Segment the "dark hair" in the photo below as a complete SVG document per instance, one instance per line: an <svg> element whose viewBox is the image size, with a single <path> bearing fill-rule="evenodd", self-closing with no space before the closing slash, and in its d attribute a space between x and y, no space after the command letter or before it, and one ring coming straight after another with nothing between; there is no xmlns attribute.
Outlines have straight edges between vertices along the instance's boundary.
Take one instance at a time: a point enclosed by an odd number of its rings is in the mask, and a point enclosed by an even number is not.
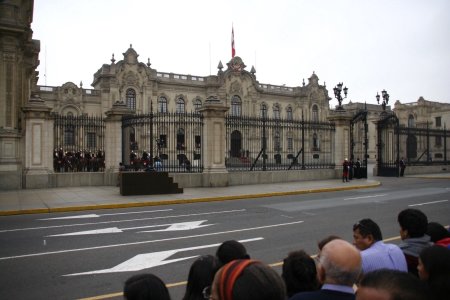
<svg viewBox="0 0 450 300"><path fill-rule="evenodd" d="M387 291L390 295L390 299L397 300L425 300L429 298L429 293L424 284L416 277L411 274L397 270L387 269L379 269L365 274L359 284L360 288L364 287Z"/></svg>
<svg viewBox="0 0 450 300"><path fill-rule="evenodd" d="M235 240L229 240L222 243L217 250L216 255L222 266L233 260L240 259L249 259L250 257L247 253L246 249L243 244Z"/></svg>
<svg viewBox="0 0 450 300"><path fill-rule="evenodd" d="M126 280L123 293L125 299L130 300L170 300L170 296L167 288L162 280L158 277L152 274L139 274L133 276Z"/></svg>
<svg viewBox="0 0 450 300"><path fill-rule="evenodd" d="M305 291L310 291L317 290L320 286L317 277L317 269L314 260L306 252L302 250L290 252L283 262L282 271L282 277L285 283L288 297L290 297L297 293Z"/></svg>
<svg viewBox="0 0 450 300"><path fill-rule="evenodd" d="M446 238L450 237L450 232L442 225L436 222L429 222L427 226L427 230L426 234L430 236L432 242L435 243L440 240Z"/></svg>
<svg viewBox="0 0 450 300"><path fill-rule="evenodd" d="M402 211L398 214L398 222L402 229L408 231L408 236L412 238L422 237L426 233L427 229L428 221L427 217L422 211L415 209L406 209Z"/></svg>
<svg viewBox="0 0 450 300"><path fill-rule="evenodd" d="M286 300L286 293L284 283L281 277L270 267L258 261L247 259L243 260L235 260L227 264L221 269L220 278L218 278L218 290L221 300L248 300L252 299L265 300Z"/></svg>
<svg viewBox="0 0 450 300"><path fill-rule="evenodd" d="M204 288L211 285L213 281L215 274L219 268L219 263L216 257L209 255L205 255L197 259L191 266L189 272L186 288L185 294L182 300L189 300L204 299L202 292Z"/></svg>
<svg viewBox="0 0 450 300"><path fill-rule="evenodd" d="M326 237L321 240L317 243L319 250L321 251L326 244L333 240L338 239L342 239L338 236L334 235L330 235Z"/></svg>
<svg viewBox="0 0 450 300"><path fill-rule="evenodd" d="M375 223L372 219L366 218L368 219L363 219L353 225L353 230L354 232L357 228L362 237L367 237L368 235L372 235L375 241L379 241L383 239L381 231L377 223Z"/></svg>
<svg viewBox="0 0 450 300"><path fill-rule="evenodd" d="M450 249L442 246L437 245L433 245L422 250L419 256L422 264L429 276L427 281L429 285L432 292L436 295L436 299L443 299L447 298L450 293L449 278L450 280Z"/></svg>

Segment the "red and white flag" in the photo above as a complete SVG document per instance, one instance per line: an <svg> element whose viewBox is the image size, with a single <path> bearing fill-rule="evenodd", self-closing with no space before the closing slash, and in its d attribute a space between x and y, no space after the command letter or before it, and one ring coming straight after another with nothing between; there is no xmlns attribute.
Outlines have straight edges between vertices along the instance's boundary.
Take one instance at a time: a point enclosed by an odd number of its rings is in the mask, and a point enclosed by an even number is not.
<svg viewBox="0 0 450 300"><path fill-rule="evenodd" d="M234 58L235 54L235 49L234 34L234 28L232 25L232 35L231 40L232 54L232 58Z"/></svg>

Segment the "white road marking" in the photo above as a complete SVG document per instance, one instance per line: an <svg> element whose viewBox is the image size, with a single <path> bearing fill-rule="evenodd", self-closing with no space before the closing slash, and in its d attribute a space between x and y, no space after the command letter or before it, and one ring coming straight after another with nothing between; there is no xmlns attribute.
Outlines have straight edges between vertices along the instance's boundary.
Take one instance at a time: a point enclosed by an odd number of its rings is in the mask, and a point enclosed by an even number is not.
<svg viewBox="0 0 450 300"><path fill-rule="evenodd" d="M138 271L158 266L189 259L197 257L198 255L179 258L177 259L165 260L178 252L195 250L216 247L220 246L220 242L216 244L212 244L192 247L163 251L141 254L139 254L128 260L114 267L106 269L92 271L86 272L63 275L64 276L76 276L83 275L100 274L122 272ZM262 240L265 238L259 237L254 239L241 240L238 242L244 243L254 241Z"/></svg>
<svg viewBox="0 0 450 300"><path fill-rule="evenodd" d="M101 214L92 214L78 215L62 217L51 218L37 219L42 221L53 220L57 220L76 219L93 218L97 218L107 216L125 215L132 214L151 213L158 212L171 211L174 209L164 209L160 210L142 211L131 212L121 213Z"/></svg>
<svg viewBox="0 0 450 300"><path fill-rule="evenodd" d="M358 197L346 198L342 199L345 201L351 200L364 199L369 198L382 197L388 195L386 194L381 194L379 195L374 195L362 196Z"/></svg>
<svg viewBox="0 0 450 300"><path fill-rule="evenodd" d="M197 221L168 224L154 225L136 227L126 228L122 228L114 227L99 229L85 231L81 231L69 233L49 235L45 237L59 237L68 236L89 235L102 234L117 233L121 233L125 230L130 230L147 228L158 227L163 227L167 226L168 228L160 230L148 231L140 231L143 232L149 232L172 231L176 231L191 230L204 227L213 225L214 224L202 225L201 224L208 221L207 220Z"/></svg>
<svg viewBox="0 0 450 300"><path fill-rule="evenodd" d="M0 230L0 233L20 231L33 230L38 230L56 228L70 227L83 226L91 225L106 224L129 222L148 220L153 220L171 218L189 217L194 216L198 216L216 214L222 214L240 212L246 211L246 209L238 209L240 210L218 211L208 212L204 213L175 215L163 216L157 217L153 217L134 219L111 221L98 222L82 223L62 225L42 226L38 227L22 228L4 230Z"/></svg>
<svg viewBox="0 0 450 300"><path fill-rule="evenodd" d="M169 241L187 239L201 237L209 236L220 235L239 232L251 231L284 226L294 225L303 223L305 221L294 221L296 222L282 223L248 228L209 233L196 235L168 238L136 242L99 246L83 248L71 249L55 251L35 253L13 256L4 257L0 257L0 261L3 260L7 260L23 258L32 257L36 257L55 254L59 254L77 252L93 250L102 249L121 247L138 245Z"/></svg>
<svg viewBox="0 0 450 300"><path fill-rule="evenodd" d="M419 206L431 204L446 202L450 201L448 200L438 200L440 201L435 201L422 203L407 205L410 207Z"/></svg>

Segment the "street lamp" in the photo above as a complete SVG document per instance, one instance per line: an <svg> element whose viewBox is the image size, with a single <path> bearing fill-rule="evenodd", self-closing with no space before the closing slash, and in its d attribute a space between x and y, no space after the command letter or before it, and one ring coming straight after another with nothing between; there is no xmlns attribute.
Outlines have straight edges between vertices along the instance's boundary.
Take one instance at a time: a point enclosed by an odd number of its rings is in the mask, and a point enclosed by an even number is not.
<svg viewBox="0 0 450 300"><path fill-rule="evenodd" d="M347 98L347 96L348 88L346 87L342 88L343 84L344 83L340 82L333 88L335 96L335 97L338 101L339 104L337 108L339 110L343 109L342 107L342 103L343 99ZM342 97L342 93L341 95L342 90L344 93L344 97Z"/></svg>
<svg viewBox="0 0 450 300"><path fill-rule="evenodd" d="M384 90L381 92L382 94L381 96L383 100L381 104L384 112L386 109L386 107L389 101L389 95L386 90ZM378 92L377 91L376 100L377 98L377 103L380 104L380 96Z"/></svg>

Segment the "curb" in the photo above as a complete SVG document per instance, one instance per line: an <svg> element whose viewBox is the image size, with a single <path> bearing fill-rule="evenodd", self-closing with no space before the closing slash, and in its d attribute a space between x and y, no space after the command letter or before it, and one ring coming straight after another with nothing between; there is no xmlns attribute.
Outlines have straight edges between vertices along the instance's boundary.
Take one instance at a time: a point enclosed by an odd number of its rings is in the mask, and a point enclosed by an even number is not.
<svg viewBox="0 0 450 300"><path fill-rule="evenodd" d="M381 185L380 181L371 184L351 186L333 187L327 188L307 189L283 192L274 192L254 194L247 194L200 198L180 199L143 202L134 202L118 204L101 204L97 205L75 206L66 207L29 209L21 210L14 210L0 211L0 216L7 216L27 214L39 214L46 213L67 212L91 210L112 209L139 207L154 206L170 205L209 202L213 202L237 200L261 198L279 196L294 195L314 193L341 191L376 187Z"/></svg>

